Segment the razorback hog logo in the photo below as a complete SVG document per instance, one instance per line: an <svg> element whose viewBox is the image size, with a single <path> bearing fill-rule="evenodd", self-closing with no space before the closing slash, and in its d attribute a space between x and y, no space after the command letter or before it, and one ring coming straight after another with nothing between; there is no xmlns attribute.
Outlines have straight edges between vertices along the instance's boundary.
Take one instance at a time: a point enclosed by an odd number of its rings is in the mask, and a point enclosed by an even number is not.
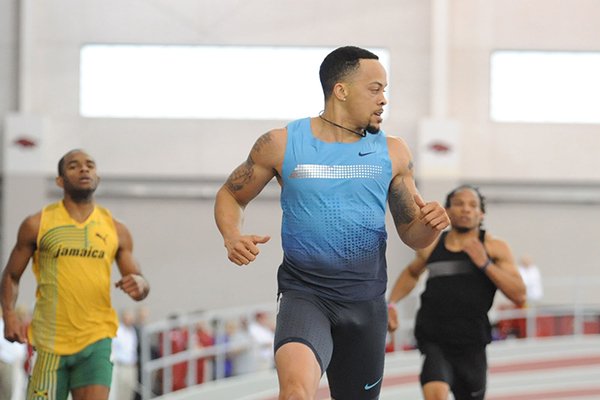
<svg viewBox="0 0 600 400"><path fill-rule="evenodd" d="M13 144L20 147L25 148L30 148L35 147L37 143L32 139L25 137L21 137L14 140Z"/></svg>
<svg viewBox="0 0 600 400"><path fill-rule="evenodd" d="M439 153L447 153L451 151L451 146L445 143L441 142L432 142L432 143L428 145L428 149L434 152Z"/></svg>

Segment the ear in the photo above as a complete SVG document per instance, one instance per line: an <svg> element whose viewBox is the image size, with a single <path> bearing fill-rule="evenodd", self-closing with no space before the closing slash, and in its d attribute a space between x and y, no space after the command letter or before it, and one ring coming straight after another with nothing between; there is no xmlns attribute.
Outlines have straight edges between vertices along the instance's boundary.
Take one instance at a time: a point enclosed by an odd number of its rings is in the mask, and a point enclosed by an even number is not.
<svg viewBox="0 0 600 400"><path fill-rule="evenodd" d="M347 94L347 90L346 86L342 83L336 83L333 89L333 93L336 98L340 101L346 101Z"/></svg>
<svg viewBox="0 0 600 400"><path fill-rule="evenodd" d="M484 224L483 223L485 219L485 213L483 213L480 209L480 224Z"/></svg>
<svg viewBox="0 0 600 400"><path fill-rule="evenodd" d="M55 179L55 181L56 185L62 189L64 189L64 181L62 176L57 176Z"/></svg>

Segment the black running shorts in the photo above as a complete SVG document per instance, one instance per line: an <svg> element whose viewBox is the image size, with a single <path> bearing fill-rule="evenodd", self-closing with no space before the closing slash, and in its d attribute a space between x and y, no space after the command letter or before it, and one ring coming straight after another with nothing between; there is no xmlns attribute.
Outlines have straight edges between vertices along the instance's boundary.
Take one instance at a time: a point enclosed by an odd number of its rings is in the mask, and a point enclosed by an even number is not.
<svg viewBox="0 0 600 400"><path fill-rule="evenodd" d="M383 296L373 300L356 302L344 302L325 299L312 294L295 291L286 291L281 296L277 318L275 338L275 351L284 344L292 342L304 343L313 351L319 363L322 373L326 372L332 398L339 400L373 400L379 397L383 375L387 326L387 305Z"/></svg>
<svg viewBox="0 0 600 400"><path fill-rule="evenodd" d="M444 346L431 342L424 342L420 341L419 348L424 357L420 380L422 385L432 381L443 381L449 385L456 400L483 400L485 395L487 376L487 359L485 347L459 348Z"/></svg>

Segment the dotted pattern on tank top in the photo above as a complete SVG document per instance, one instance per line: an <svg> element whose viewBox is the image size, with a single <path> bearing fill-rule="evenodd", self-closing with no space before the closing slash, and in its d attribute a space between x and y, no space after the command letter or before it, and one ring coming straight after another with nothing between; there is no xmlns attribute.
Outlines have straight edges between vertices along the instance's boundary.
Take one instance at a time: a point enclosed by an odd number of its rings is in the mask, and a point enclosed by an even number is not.
<svg viewBox="0 0 600 400"><path fill-rule="evenodd" d="M343 235L342 232L347 232L347 229L339 229L341 225L345 224L344 215L342 211L342 203L341 199L333 199L326 204L324 218L324 225L326 227L326 234L332 243L339 243L337 250L340 254L330 253L328 258L333 261L338 261L340 257L347 260L351 260L353 264L364 264L373 262L373 251L379 246L379 238L369 235ZM361 215L362 219L361 223L367 226L372 226L375 219L375 213L372 211L367 211Z"/></svg>

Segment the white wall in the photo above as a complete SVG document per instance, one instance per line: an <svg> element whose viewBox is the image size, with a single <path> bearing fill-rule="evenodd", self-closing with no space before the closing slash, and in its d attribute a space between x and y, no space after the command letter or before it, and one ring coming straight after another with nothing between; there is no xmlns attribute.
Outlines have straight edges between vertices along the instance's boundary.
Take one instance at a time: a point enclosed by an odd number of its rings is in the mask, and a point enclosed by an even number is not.
<svg viewBox="0 0 600 400"><path fill-rule="evenodd" d="M18 9L16 0L5 0L0 2L0 102L0 119L11 110L15 110L17 106L18 96L17 97L18 62L16 58L18 42L17 24L18 14ZM0 144L0 171L2 171L3 150ZM3 131L3 124L0 122L0 136Z"/></svg>
<svg viewBox="0 0 600 400"><path fill-rule="evenodd" d="M450 87L449 104L451 116L461 122L463 129L463 153L461 173L464 178L519 180L567 180L600 181L600 166L597 152L600 148L600 126L581 124L520 124L492 123L489 118L489 59L493 49L600 51L600 3L594 0L575 0L571 1L551 0L458 0L451 1L450 24Z"/></svg>
<svg viewBox="0 0 600 400"><path fill-rule="evenodd" d="M80 46L87 43L218 44L240 44L337 46L351 43L363 46L380 46L389 48L393 55L392 85L397 88L391 95L395 100L395 111L386 122L389 132L414 131L416 120L427 111L427 93L421 89L427 84L428 3L419 1L376 1L367 6L360 0L323 2L312 0L294 3L268 0L244 2L230 0L220 1L99 1L52 0L45 2L29 2L24 50L29 63L25 72L24 112L52 116L46 132L47 168L53 171L54 161L68 147L79 146L92 149L104 166L105 174L192 176L223 175L246 156L246 151L257 136L274 127L284 126L285 121L160 121L136 120L116 121L79 118L78 113L78 67ZM322 104L314 104L315 116L322 108ZM216 149L228 149L219 153L221 157L213 157ZM233 97L236 89L223 86ZM318 79L318 71L305 71Z"/></svg>
<svg viewBox="0 0 600 400"><path fill-rule="evenodd" d="M270 128L282 126L286 121L148 120L85 119L78 116L78 65L80 45L87 43L109 43L338 46L347 44L389 48L391 56L391 104L384 123L386 132L404 137L414 150L419 122L430 114L430 1L421 0L308 0L300 2L268 0L155 0L151 1L117 0L23 0L21 85L18 91L22 113L44 116L41 175L32 177L5 176L4 181L4 216L10 216L2 228L3 260L14 242L18 223L40 205L56 198L56 192L47 188L47 178L54 176L58 158L70 148L85 147L96 157L105 185L121 177L142 180L162 179L199 185L222 179L245 157L254 140ZM600 4L594 0L449 0L448 116L461 126L460 176L442 182L421 182L425 195L438 198L460 180L556 181L577 180L600 184L600 128L596 125L495 124L488 118L489 56L493 48L600 50ZM280 208L276 199L259 199L248 208L246 223L248 231L273 235L254 266L239 268L229 263L212 218L212 199L158 196L138 198L99 194L98 200L126 222L135 236L135 252L154 289L147 300L156 318L173 311L222 307L271 301L275 298L275 270L281 259L279 236ZM569 205L491 204L488 216L488 227L515 246L515 253L530 252L548 275L596 273L598 232L590 216L598 217L598 204L583 206ZM399 242L392 227L388 249L390 276L394 277L413 255ZM9 82L16 70L0 75L0 87L15 95L14 83ZM33 297L33 277L28 273L21 295L25 300ZM114 294L117 306L132 304L119 294ZM9 44L1 43L3 52L17 56ZM0 23L13 19L7 14ZM323 106L315 104L315 115Z"/></svg>

